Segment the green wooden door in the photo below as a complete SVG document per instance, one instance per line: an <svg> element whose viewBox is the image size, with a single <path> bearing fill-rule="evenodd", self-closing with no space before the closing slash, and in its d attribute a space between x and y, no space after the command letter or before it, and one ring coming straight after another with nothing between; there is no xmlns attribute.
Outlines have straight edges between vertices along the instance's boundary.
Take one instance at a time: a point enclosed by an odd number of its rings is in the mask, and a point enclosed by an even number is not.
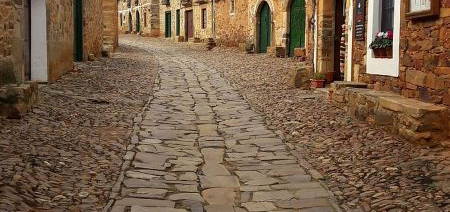
<svg viewBox="0 0 450 212"><path fill-rule="evenodd" d="M136 31L138 34L141 30L140 21L140 14L137 10L136 13Z"/></svg>
<svg viewBox="0 0 450 212"><path fill-rule="evenodd" d="M290 31L289 36L289 56L294 56L294 49L297 48L304 48L305 46L305 21L306 16L305 11L305 0L292 0L290 11Z"/></svg>
<svg viewBox="0 0 450 212"><path fill-rule="evenodd" d="M260 14L259 36L259 52L262 53L266 53L267 51L267 47L270 46L271 22L270 7L265 1L261 7Z"/></svg>
<svg viewBox="0 0 450 212"><path fill-rule="evenodd" d="M171 12L166 12L165 15L165 37L167 38L171 37L171 28L172 30L171 23Z"/></svg>
<svg viewBox="0 0 450 212"><path fill-rule="evenodd" d="M83 9L82 0L75 0L74 3L74 60L77 61L82 61L83 59Z"/></svg>

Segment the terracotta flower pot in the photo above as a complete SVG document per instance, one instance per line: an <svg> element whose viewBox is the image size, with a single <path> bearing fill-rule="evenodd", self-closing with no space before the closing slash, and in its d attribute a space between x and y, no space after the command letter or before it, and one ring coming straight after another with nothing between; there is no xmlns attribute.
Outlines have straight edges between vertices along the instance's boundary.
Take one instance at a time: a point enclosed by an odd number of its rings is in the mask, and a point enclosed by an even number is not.
<svg viewBox="0 0 450 212"><path fill-rule="evenodd" d="M375 58L392 58L392 47L388 47L386 48L379 48L373 49L374 54Z"/></svg>
<svg viewBox="0 0 450 212"><path fill-rule="evenodd" d="M323 80L311 79L311 88L324 88L325 80Z"/></svg>

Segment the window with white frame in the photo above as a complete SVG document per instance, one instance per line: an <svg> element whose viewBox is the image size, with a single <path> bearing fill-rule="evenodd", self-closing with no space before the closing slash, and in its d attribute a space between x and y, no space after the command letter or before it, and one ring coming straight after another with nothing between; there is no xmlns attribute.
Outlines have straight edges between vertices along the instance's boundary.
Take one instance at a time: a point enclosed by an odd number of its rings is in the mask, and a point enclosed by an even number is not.
<svg viewBox="0 0 450 212"><path fill-rule="evenodd" d="M397 0L368 0L368 14L366 44L367 57L366 58L366 73L371 74L398 77L400 66L399 60L400 54L400 17L401 1ZM392 31L392 56L384 58L377 58L374 53L374 51L370 48L370 44L376 39L377 35L379 36L380 32L387 32Z"/></svg>

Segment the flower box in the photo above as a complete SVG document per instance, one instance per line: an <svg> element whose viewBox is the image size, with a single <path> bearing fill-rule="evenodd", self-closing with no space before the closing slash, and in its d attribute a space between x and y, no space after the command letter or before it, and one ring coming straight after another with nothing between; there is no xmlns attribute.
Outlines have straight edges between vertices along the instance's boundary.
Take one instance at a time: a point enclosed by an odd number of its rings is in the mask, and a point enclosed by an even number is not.
<svg viewBox="0 0 450 212"><path fill-rule="evenodd" d="M311 79L311 86L309 87L314 88L324 88L325 84L325 80Z"/></svg>
<svg viewBox="0 0 450 212"><path fill-rule="evenodd" d="M392 58L392 47L388 47L384 48L374 48L373 50L375 58Z"/></svg>

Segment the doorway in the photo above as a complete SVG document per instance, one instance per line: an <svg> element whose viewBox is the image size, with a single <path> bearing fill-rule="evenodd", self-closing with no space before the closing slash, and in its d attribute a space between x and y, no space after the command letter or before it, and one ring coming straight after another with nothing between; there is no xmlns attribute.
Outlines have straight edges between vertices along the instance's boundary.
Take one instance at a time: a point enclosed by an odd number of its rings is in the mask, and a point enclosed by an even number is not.
<svg viewBox="0 0 450 212"><path fill-rule="evenodd" d="M190 40L189 39L194 37L194 32L193 15L193 11L191 10L187 11L186 12L185 17L186 19L185 24L186 40Z"/></svg>
<svg viewBox="0 0 450 212"><path fill-rule="evenodd" d="M305 0L292 0L291 2L289 16L289 46L288 53L289 57L293 57L295 48L304 48L305 46L305 33L306 17L305 4Z"/></svg>
<svg viewBox="0 0 450 212"><path fill-rule="evenodd" d="M261 53L266 53L269 46L270 46L271 34L271 19L270 8L267 2L264 1L260 6L258 22L259 22L258 33L259 40L258 45L258 52Z"/></svg>
<svg viewBox="0 0 450 212"><path fill-rule="evenodd" d="M171 20L171 12L169 11L165 13L165 36L166 38L170 38L171 36L171 31L172 27L171 26L172 21Z"/></svg>
<svg viewBox="0 0 450 212"><path fill-rule="evenodd" d="M129 12L128 21L128 29L129 33L132 33L133 31L133 25L132 16L131 12Z"/></svg>
<svg viewBox="0 0 450 212"><path fill-rule="evenodd" d="M31 17L33 17L31 21L31 33L32 35L30 41L31 41L30 48L30 57L31 65L30 70L31 80L41 81L48 82L48 76L47 45L47 21L46 4L46 0L30 0L31 10Z"/></svg>
<svg viewBox="0 0 450 212"><path fill-rule="evenodd" d="M31 0L27 0L25 1L24 2L24 26L23 24L24 30L24 68L25 80L31 80Z"/></svg>
<svg viewBox="0 0 450 212"><path fill-rule="evenodd" d="M139 11L136 11L136 33L140 33L141 29L140 22L140 15Z"/></svg>
<svg viewBox="0 0 450 212"><path fill-rule="evenodd" d="M343 79L344 75L343 65L345 58L345 40L344 42L345 37L344 33L343 26L345 23L345 1L347 0L335 0L335 10L334 39L334 54L333 77L333 81L338 81Z"/></svg>
<svg viewBox="0 0 450 212"><path fill-rule="evenodd" d="M83 11L82 0L75 0L74 3L74 53L74 57L75 61L82 61L83 59Z"/></svg>

